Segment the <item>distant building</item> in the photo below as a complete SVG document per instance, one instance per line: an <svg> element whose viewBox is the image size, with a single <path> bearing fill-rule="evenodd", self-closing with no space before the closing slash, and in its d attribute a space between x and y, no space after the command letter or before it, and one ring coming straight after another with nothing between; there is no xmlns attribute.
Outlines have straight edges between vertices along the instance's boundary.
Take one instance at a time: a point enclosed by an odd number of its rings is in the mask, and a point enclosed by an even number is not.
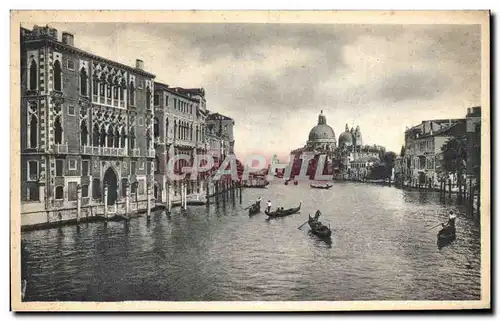
<svg viewBox="0 0 500 321"><path fill-rule="evenodd" d="M402 174L404 179L416 181L422 184L437 184L444 173L441 168L442 160L442 155L441 148L449 138L461 136L465 131L465 119L441 119L439 120L424 120L421 124L405 130L405 154L402 160Z"/></svg>
<svg viewBox="0 0 500 321"><path fill-rule="evenodd" d="M206 119L206 133L209 146L208 153L213 156L216 166L220 165L227 156L227 155L234 154L234 146L235 142L234 137L234 129L235 123L233 119L219 113L210 113L210 111Z"/></svg>
<svg viewBox="0 0 500 321"><path fill-rule="evenodd" d="M467 148L467 175L479 181L480 176L481 156L481 107L471 107L473 108L468 108L466 118L466 126Z"/></svg>
<svg viewBox="0 0 500 321"><path fill-rule="evenodd" d="M366 177L370 169L374 164L379 162L381 153L385 152L385 148L381 146L375 145L371 146L363 145L363 141L360 126L350 129L346 124L345 131L341 133L337 142L334 130L327 123L326 117L322 110L318 117L318 123L310 131L306 146L291 151L291 156L293 160L292 176L299 175L302 162L301 157L307 155L313 159L308 166L307 175L313 178L316 172L316 168L319 164L318 160L321 155L325 155L325 165L322 174L335 176L336 178L349 179L360 179Z"/></svg>
<svg viewBox="0 0 500 321"><path fill-rule="evenodd" d="M112 213L125 213L125 199L127 187L132 191L131 210L146 209L147 199L146 193L152 182L152 170L155 153L152 143L154 75L144 70L144 62L138 59L135 68L101 57L77 48L72 34L63 32L61 41L55 28L35 26L32 30L21 28L21 130L20 135L21 147L21 204L22 224L35 224L74 219L76 215L78 189L81 188L82 216L101 214L105 211ZM103 198L105 185L108 193L107 199Z"/></svg>
<svg viewBox="0 0 500 321"><path fill-rule="evenodd" d="M168 190L175 197L180 195L180 185L178 181L169 179L167 166L172 158L177 155L187 155L190 160L182 160L176 161L172 170L177 174L181 174L182 168L191 166L195 155L206 155L207 149L205 130L205 122L208 115L206 108L205 92L202 88L196 89L172 88L165 84L155 82L154 106L155 110L154 127L154 139L156 152L155 181L154 193L157 200L166 201L167 183L173 188ZM196 180L186 180L187 194L198 193L202 187L204 173L199 173Z"/></svg>

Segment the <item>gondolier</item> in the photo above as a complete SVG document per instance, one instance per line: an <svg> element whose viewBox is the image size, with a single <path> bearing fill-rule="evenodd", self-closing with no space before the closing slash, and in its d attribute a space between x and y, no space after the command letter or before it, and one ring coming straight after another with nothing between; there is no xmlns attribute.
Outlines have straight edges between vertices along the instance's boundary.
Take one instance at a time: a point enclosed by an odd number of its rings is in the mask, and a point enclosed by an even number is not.
<svg viewBox="0 0 500 321"><path fill-rule="evenodd" d="M260 208L262 199L261 199L260 195L255 204Z"/></svg>
<svg viewBox="0 0 500 321"><path fill-rule="evenodd" d="M449 214L449 218L447 223L442 223L442 226L445 227L449 227L454 229L455 228L455 224L456 216L453 212L454 211L450 211Z"/></svg>
<svg viewBox="0 0 500 321"><path fill-rule="evenodd" d="M270 200L268 200L267 205L267 212L271 212L271 210L272 204Z"/></svg>

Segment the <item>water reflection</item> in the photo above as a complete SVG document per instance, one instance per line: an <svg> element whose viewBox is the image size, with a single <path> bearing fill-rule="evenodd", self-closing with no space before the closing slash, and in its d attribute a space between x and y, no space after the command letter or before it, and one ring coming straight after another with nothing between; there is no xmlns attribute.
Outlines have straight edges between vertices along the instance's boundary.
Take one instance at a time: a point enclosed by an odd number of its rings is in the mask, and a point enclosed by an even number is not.
<svg viewBox="0 0 500 321"><path fill-rule="evenodd" d="M275 183L264 189L244 190L242 202L230 199L208 206L190 207L185 211L175 207L171 214L159 210L148 219L143 216L127 222L91 223L48 230L25 232L23 236L29 253L28 266L30 276L26 300L34 300L309 300L437 300L478 299L480 294L480 244L479 223L471 218L462 206L451 205L451 201L441 199L438 193L424 193L393 188L350 183L336 184L329 190L312 189L303 184L297 186ZM302 199L302 208L298 214L269 220L263 212L248 216L247 206L260 196L284 207L293 207ZM457 213L457 238L443 246L436 243L437 231L428 228L446 220L450 207ZM327 241L311 233L307 224L298 229L318 208L323 213L322 222L331 225L332 235Z"/></svg>

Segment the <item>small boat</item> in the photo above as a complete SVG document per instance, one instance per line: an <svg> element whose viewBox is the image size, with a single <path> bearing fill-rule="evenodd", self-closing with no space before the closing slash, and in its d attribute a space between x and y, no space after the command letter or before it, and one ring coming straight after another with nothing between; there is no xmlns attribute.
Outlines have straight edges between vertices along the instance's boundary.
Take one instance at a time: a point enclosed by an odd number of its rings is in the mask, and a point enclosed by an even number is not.
<svg viewBox="0 0 500 321"><path fill-rule="evenodd" d="M256 204L253 204L249 209L249 215L253 215L259 213L261 210L260 205Z"/></svg>
<svg viewBox="0 0 500 321"><path fill-rule="evenodd" d="M265 214L271 218L274 217L282 217L294 214L300 211L301 206L301 202L298 207L294 208L287 209L280 211L278 211L268 212L266 208Z"/></svg>
<svg viewBox="0 0 500 321"><path fill-rule="evenodd" d="M245 182L243 185L244 188L266 188L269 183L268 181L262 181L258 182L254 182L254 183L249 182Z"/></svg>
<svg viewBox="0 0 500 321"><path fill-rule="evenodd" d="M321 222L314 218L309 215L309 220L308 222L312 233L320 237L326 238L330 238L332 233L330 228L323 224Z"/></svg>
<svg viewBox="0 0 500 321"><path fill-rule="evenodd" d="M450 243L456 239L456 230L454 225L450 226L451 225L446 225L438 232L437 237L437 243L439 247L442 247Z"/></svg>
<svg viewBox="0 0 500 321"><path fill-rule="evenodd" d="M317 184L311 183L310 186L311 188L322 189L329 189L334 185L327 183L326 185L324 184Z"/></svg>
<svg viewBox="0 0 500 321"><path fill-rule="evenodd" d="M130 219L130 217L126 215L118 214L116 214L108 218L108 221L118 222L123 221L129 221Z"/></svg>

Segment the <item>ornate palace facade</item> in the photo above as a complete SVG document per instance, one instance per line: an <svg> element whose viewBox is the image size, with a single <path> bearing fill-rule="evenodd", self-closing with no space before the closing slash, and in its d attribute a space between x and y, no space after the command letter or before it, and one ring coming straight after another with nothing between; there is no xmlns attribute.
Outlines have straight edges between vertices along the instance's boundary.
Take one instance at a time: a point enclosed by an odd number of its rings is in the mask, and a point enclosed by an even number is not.
<svg viewBox="0 0 500 321"><path fill-rule="evenodd" d="M34 224L75 219L77 199L81 204L82 215L91 216L112 213L124 213L129 205L130 212L146 209L148 190L152 190L155 153L153 142L153 113L154 75L144 70L143 62L138 59L134 68L94 55L75 47L73 35L63 32L61 42L56 29L36 26L31 30L21 29L21 200L22 224Z"/></svg>

